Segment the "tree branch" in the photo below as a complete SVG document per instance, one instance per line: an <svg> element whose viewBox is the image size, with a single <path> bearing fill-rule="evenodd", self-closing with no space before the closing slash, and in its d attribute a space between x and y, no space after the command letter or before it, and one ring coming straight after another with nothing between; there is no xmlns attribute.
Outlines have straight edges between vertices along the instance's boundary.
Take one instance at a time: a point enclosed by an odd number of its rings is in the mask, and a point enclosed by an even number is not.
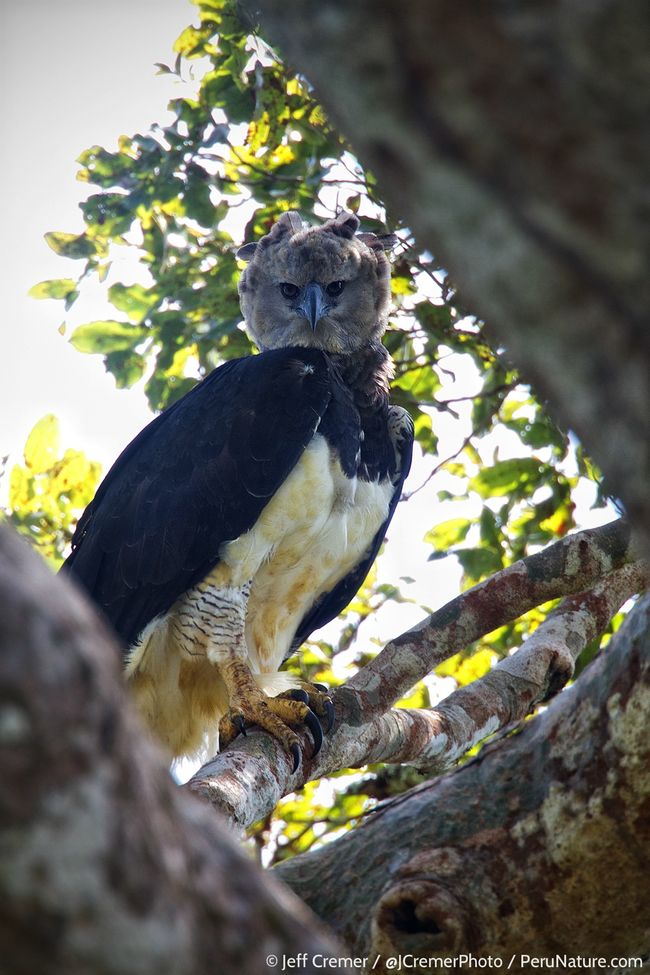
<svg viewBox="0 0 650 975"><path fill-rule="evenodd" d="M203 766L190 781L189 788L207 799L240 826L248 826L267 815L282 797L310 780L347 768L378 762L416 762L421 759L439 771L448 767L477 742L526 714L546 693L557 691L572 674L571 662L589 640L602 631L618 608L645 584L645 568L641 563L612 571L633 557L628 525L619 520L603 527L577 533L508 568L465 593L386 646L374 660L334 694L338 721L316 758L311 758L307 741L302 766L292 775L286 754L270 736L253 731ZM603 583L575 600L564 603L517 653L479 681L454 693L436 709L389 710L394 701L441 662L483 635L547 600L585 588L605 576ZM373 680L364 680L364 673L372 667ZM570 642L571 649L561 646L561 639Z"/></svg>
<svg viewBox="0 0 650 975"><path fill-rule="evenodd" d="M371 715L383 712L438 665L476 640L544 602L584 590L604 575L634 558L629 526L620 519L599 528L587 530L570 535L539 552L513 564L458 596L413 628L390 641L373 660L354 675L337 694L344 699L349 720L367 720Z"/></svg>
<svg viewBox="0 0 650 975"><path fill-rule="evenodd" d="M539 626L517 651L500 662L484 676L450 694L439 706L428 712L435 720L435 731L423 745L420 759L415 763L431 774L444 772L473 746L488 735L525 718L538 704L551 698L561 690L573 674L576 660L586 645L604 631L612 618L628 599L645 589L650 581L649 565L642 560L610 573L590 590L564 600Z"/></svg>
<svg viewBox="0 0 650 975"><path fill-rule="evenodd" d="M650 775L650 737L647 733L650 705L650 596L640 600L606 650L569 690L558 696L543 713L511 735L485 747L477 757L452 774L427 783L384 804L339 841L281 864L275 871L329 923L357 955L379 953L383 960L402 952L427 957L465 952L514 960L512 971L528 971L521 954L542 957L564 952L576 956L646 955L650 950L647 908L647 879L650 868Z"/></svg>
<svg viewBox="0 0 650 975"><path fill-rule="evenodd" d="M163 755L148 740L127 699L120 673L120 651L87 603L65 580L55 580L29 547L3 526L0 532L0 805L0 966L6 975L88 975L131 975L213 975L217 958L219 972L264 971L266 955L305 952L338 955L337 946L298 900L253 865L212 811L178 789L170 779Z"/></svg>

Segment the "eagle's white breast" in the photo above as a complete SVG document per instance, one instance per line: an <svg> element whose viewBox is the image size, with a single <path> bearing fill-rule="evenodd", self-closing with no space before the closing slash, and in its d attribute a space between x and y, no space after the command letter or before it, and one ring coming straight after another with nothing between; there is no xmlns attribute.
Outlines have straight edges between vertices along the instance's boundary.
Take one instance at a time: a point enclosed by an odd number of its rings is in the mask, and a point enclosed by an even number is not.
<svg viewBox="0 0 650 975"><path fill-rule="evenodd" d="M246 623L246 638L252 670L260 673L277 669L286 655L298 625L319 596L330 590L359 563L386 517L394 488L390 481L370 482L347 478L324 437L316 435L287 479L263 511L257 523L251 530L225 546L222 559L231 569L232 584L239 585L252 580Z"/></svg>

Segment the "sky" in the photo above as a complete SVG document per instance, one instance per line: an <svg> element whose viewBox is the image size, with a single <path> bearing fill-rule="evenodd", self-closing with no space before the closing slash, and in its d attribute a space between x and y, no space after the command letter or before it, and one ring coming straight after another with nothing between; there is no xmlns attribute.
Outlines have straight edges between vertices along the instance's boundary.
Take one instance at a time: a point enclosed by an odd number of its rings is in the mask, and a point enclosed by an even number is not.
<svg viewBox="0 0 650 975"><path fill-rule="evenodd" d="M58 332L63 316L62 302L37 301L26 296L30 287L43 279L78 275L81 262L65 261L49 249L42 236L52 230L79 232L83 226L78 204L88 189L76 180L76 156L91 144L114 146L119 136L146 129L152 121L164 121L166 104L175 93L169 78L157 75L153 62L169 60L174 39L193 18L194 7L180 0L114 0L109 4L92 0L58 2L3 0L0 12L0 99L4 147L0 159L0 184L3 189L2 224L0 231L0 322L3 352L0 361L0 455L19 452L31 427L44 413L53 412L60 418L66 445L82 448L105 464L149 419L142 391L116 392L113 379L105 373L100 357L80 355ZM80 300L70 316L71 325L106 316L107 303L95 294Z"/></svg>
<svg viewBox="0 0 650 975"><path fill-rule="evenodd" d="M3 151L0 155L0 184L3 190L2 223L0 230L0 326L2 330L0 365L0 454L18 462L29 430L43 414L53 412L61 421L64 446L81 449L107 467L122 449L151 418L142 389L116 390L113 378L105 372L101 357L79 354L58 331L64 315L61 301L36 301L26 295L32 285L47 278L76 277L81 262L65 261L51 251L42 238L47 231L81 232L83 225L78 205L89 189L75 179L78 154L93 143L114 149L119 135L145 131L153 122L166 123L166 102L180 94L176 79L156 73L155 62L171 62L173 40L194 18L194 7L183 0L64 0L3 0L0 10L0 102L3 124ZM439 511L433 492L421 491L407 504L399 505L380 570L384 582L410 575L416 582L404 586L405 595L436 608L457 593L461 573L455 559L428 563L430 548L421 541L425 532L435 521L465 513ZM385 611L365 627L366 636L384 639L422 618L422 609L411 605ZM87 288L69 314L67 334L78 324L116 314L98 287ZM441 457L453 452L464 432L440 424ZM457 384L446 387L446 398L468 393L473 377L460 371ZM408 489L416 487L425 479L432 462L416 460ZM130 284L138 271L127 264L118 270L118 278ZM501 444L501 457L508 456L508 444ZM0 480L0 501L6 487Z"/></svg>

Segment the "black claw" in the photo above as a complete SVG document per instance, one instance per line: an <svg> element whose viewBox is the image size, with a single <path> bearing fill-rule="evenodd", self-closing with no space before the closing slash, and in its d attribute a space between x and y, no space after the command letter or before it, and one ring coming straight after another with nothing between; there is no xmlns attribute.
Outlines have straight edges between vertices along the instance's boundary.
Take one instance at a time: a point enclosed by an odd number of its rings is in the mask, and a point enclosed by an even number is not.
<svg viewBox="0 0 650 975"><path fill-rule="evenodd" d="M329 734L333 726L335 718L335 709L332 701L328 699L324 704L325 712L327 720L327 726L325 730L326 734Z"/></svg>
<svg viewBox="0 0 650 975"><path fill-rule="evenodd" d="M314 742L314 747L312 757L315 757L321 749L323 737L322 727L316 715L313 711L309 710L305 718L305 723L312 735Z"/></svg>
<svg viewBox="0 0 650 975"><path fill-rule="evenodd" d="M327 686L321 683L313 683L313 687L320 691L324 693L327 693L329 689Z"/></svg>
<svg viewBox="0 0 650 975"><path fill-rule="evenodd" d="M301 758L301 751L300 747L298 743L293 743L290 748L291 753L293 757L293 763L292 774L296 772L300 764Z"/></svg>
<svg viewBox="0 0 650 975"><path fill-rule="evenodd" d="M243 715L237 715L233 720L234 725L237 729L238 733L246 737L247 735L245 721Z"/></svg>
<svg viewBox="0 0 650 975"><path fill-rule="evenodd" d="M295 700L307 704L309 703L309 697L307 693L303 690L299 688L295 688L286 692L286 697L292 700Z"/></svg>

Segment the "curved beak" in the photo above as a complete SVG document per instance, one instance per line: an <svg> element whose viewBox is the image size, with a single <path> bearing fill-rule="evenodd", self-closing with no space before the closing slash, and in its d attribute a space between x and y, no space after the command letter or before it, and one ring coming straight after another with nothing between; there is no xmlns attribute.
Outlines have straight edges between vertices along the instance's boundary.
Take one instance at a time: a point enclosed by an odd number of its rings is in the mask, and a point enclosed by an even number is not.
<svg viewBox="0 0 650 975"><path fill-rule="evenodd" d="M329 305L326 299L326 295L322 286L315 282L310 282L305 287L299 303L297 309L309 322L314 331L318 321L326 314L329 309Z"/></svg>

